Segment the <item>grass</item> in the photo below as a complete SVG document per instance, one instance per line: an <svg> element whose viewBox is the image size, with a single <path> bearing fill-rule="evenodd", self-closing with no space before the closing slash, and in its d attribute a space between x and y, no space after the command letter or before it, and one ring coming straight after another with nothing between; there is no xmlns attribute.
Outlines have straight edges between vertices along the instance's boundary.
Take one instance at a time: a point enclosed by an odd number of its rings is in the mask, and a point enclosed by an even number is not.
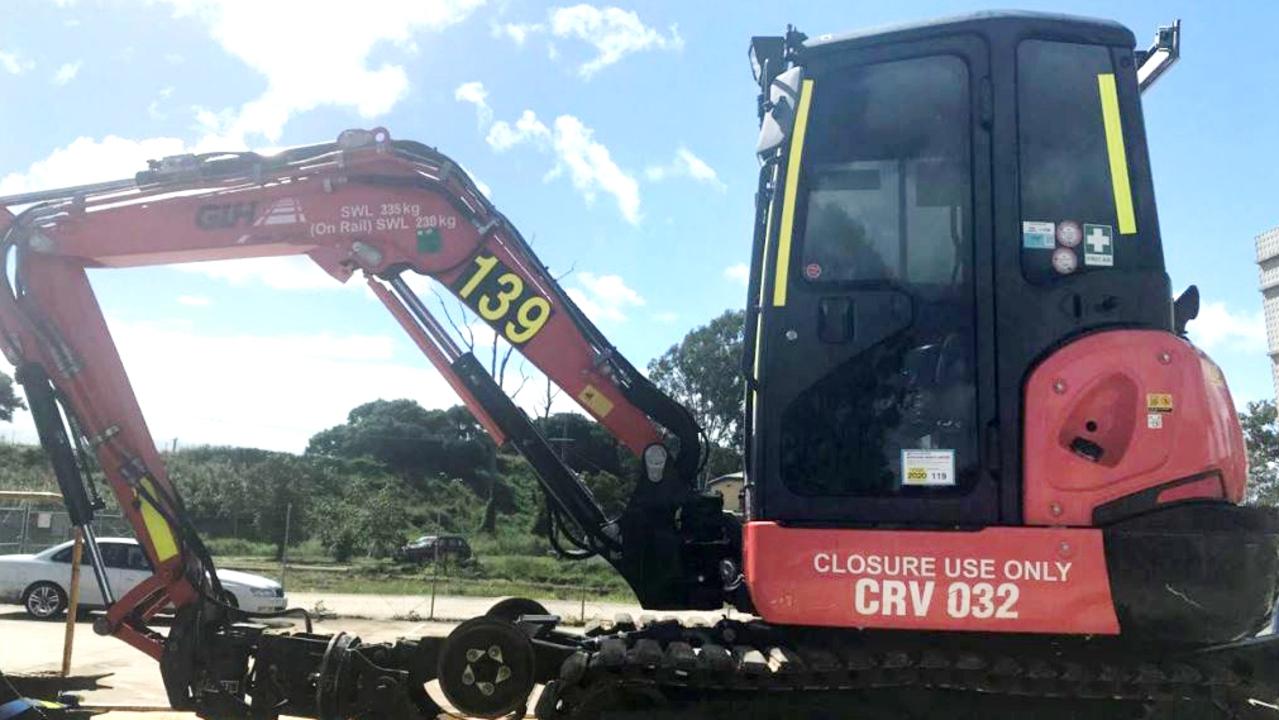
<svg viewBox="0 0 1279 720"><path fill-rule="evenodd" d="M547 599L576 599L583 598L634 603L634 595L619 574L603 560L566 561L545 555L484 554L480 548L498 550L503 546L494 540L491 544L477 542L477 559L463 566L451 565L433 573L433 567L362 558L339 564L305 546L290 549L287 581L290 592L321 592L373 594L422 595L429 593L433 582L437 593L444 595L477 596L523 596ZM275 547L266 544L216 540L208 543L220 566L278 577L281 564L273 558Z"/></svg>

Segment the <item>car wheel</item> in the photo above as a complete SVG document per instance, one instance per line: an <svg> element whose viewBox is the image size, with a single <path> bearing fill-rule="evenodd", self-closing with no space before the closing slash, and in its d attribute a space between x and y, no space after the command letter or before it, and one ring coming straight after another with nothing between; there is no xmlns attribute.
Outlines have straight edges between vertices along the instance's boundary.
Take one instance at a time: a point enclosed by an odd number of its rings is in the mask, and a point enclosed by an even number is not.
<svg viewBox="0 0 1279 720"><path fill-rule="evenodd" d="M53 619L67 608L67 598L65 592L56 584L49 582L38 582L29 587L24 594L23 603L27 613L34 618L42 620Z"/></svg>

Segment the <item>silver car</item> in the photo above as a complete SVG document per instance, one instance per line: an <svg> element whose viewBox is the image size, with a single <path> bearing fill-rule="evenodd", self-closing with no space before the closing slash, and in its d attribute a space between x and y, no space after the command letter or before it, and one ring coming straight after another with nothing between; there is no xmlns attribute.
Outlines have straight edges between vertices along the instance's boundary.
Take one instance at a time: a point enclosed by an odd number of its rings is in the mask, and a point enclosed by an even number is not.
<svg viewBox="0 0 1279 720"><path fill-rule="evenodd" d="M68 541L34 554L0 555L0 603L22 604L30 616L40 619L53 618L66 611L70 584L72 543ZM99 543L111 590L117 598L123 597L128 591L152 575L151 566L142 548L136 540L129 538L100 538ZM264 577L238 571L218 569L217 575L224 589L223 601L250 612L271 612L286 609L286 598L280 583ZM102 596L86 556L80 578L80 607L90 609L103 607Z"/></svg>

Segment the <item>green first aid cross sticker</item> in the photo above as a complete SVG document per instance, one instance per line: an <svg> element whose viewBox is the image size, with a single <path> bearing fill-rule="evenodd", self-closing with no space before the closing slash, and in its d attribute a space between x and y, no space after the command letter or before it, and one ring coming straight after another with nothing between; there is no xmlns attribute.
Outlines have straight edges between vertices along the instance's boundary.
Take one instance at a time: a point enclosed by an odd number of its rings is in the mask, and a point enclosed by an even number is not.
<svg viewBox="0 0 1279 720"><path fill-rule="evenodd" d="M1106 225L1084 224L1083 231L1084 262L1086 266L1105 267L1114 267L1114 235L1112 226Z"/></svg>
<svg viewBox="0 0 1279 720"><path fill-rule="evenodd" d="M442 244L441 234L437 228L429 228L425 229L420 229L416 231L417 252L421 254L435 253L440 251Z"/></svg>

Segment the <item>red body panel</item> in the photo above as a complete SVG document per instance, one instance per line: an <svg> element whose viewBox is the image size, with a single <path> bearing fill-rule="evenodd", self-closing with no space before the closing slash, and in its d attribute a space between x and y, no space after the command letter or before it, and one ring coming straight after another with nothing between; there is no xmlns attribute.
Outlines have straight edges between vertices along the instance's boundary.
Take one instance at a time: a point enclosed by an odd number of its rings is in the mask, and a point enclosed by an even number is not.
<svg viewBox="0 0 1279 720"><path fill-rule="evenodd" d="M1101 531L1093 529L995 527L976 532L786 528L772 522L750 522L744 529L744 562L746 579L757 613L767 621L780 624L840 627L1079 634L1118 634L1119 628L1112 602Z"/></svg>
<svg viewBox="0 0 1279 720"><path fill-rule="evenodd" d="M1158 503L1216 497L1240 503L1246 483L1246 455L1235 409L1222 374L1215 364L1188 342L1168 332L1127 330L1102 332L1079 339L1054 353L1033 372L1025 387L1023 520L1030 525L1092 525L1094 509L1111 501L1175 481L1210 473L1213 479L1159 494ZM1096 461L1089 459L1071 448L1078 437L1095 444L1104 450Z"/></svg>

